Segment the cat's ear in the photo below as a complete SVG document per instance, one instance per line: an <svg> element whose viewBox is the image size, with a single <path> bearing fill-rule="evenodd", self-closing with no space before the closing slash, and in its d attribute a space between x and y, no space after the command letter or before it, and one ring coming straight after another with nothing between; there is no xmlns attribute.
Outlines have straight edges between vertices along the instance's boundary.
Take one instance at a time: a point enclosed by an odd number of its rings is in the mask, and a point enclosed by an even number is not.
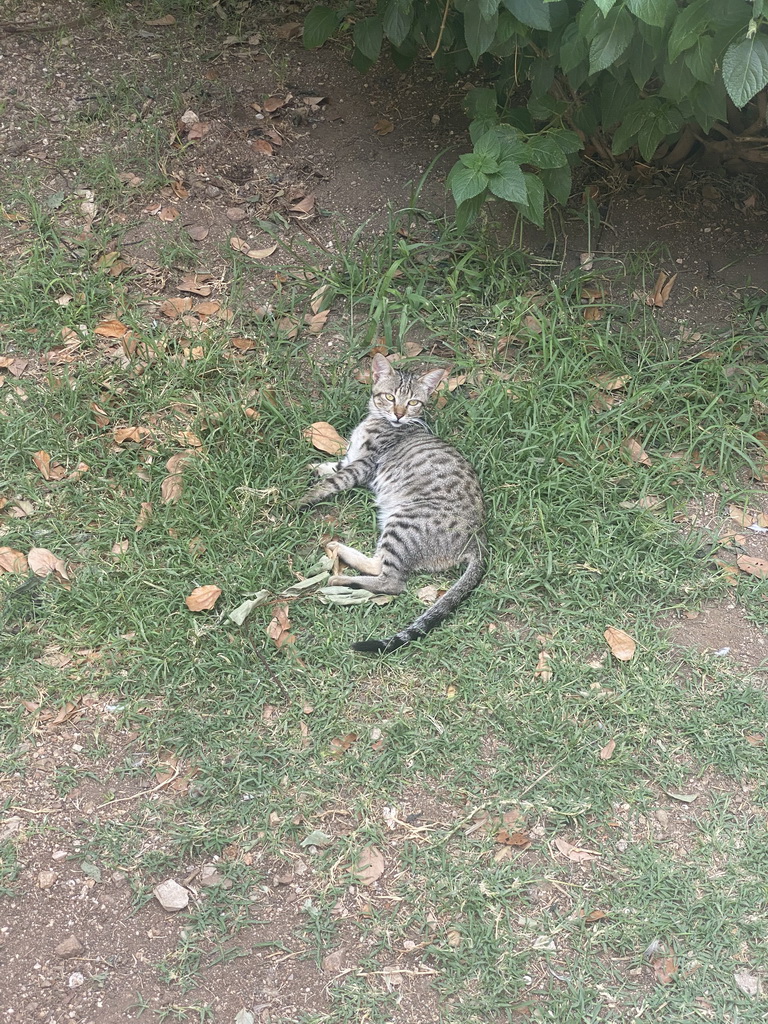
<svg viewBox="0 0 768 1024"><path fill-rule="evenodd" d="M377 353L373 356L372 365L373 382L377 382L382 378L392 374L392 367L388 360L380 353Z"/></svg>
<svg viewBox="0 0 768 1024"><path fill-rule="evenodd" d="M430 395L435 391L444 378L448 376L449 370L445 368L430 371L422 376L419 381L426 389Z"/></svg>

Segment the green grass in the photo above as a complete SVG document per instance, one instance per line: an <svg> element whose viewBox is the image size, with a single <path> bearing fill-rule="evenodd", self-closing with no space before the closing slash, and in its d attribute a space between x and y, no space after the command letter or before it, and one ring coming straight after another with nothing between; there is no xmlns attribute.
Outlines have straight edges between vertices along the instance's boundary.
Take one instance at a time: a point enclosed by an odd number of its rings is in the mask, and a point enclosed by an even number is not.
<svg viewBox="0 0 768 1024"><path fill-rule="evenodd" d="M95 820L80 849L90 862L130 871L138 913L156 882L190 860L223 856L229 847L282 862L287 850L312 863L304 916L290 946L315 965L341 940L335 908L349 900L350 864L367 844L385 853L384 891L399 898L349 906L366 951L357 974L331 984L328 1007L300 1022L389 1021L396 1000L375 975L410 941L433 970L445 1024L512 1020L520 1011L541 1022L623 1021L640 1011L668 1024L700 1019L705 998L714 1018L758 1022L765 1007L734 988L734 969L766 970L763 857L768 786L767 751L746 741L768 721L766 690L713 659L672 653L659 624L662 616L729 594L729 581L711 559L717 538L681 528L674 518L694 498L717 490L723 505L746 501L743 470L759 453L752 402L764 390L765 368L749 335L720 342L716 359L685 360L639 308L606 309L603 320L587 324L567 294L538 281L519 254L499 254L430 223L402 238L391 229L374 247L355 240L322 275L336 291L333 318L349 313L344 346L334 358L317 358L306 339L281 343L270 319L210 328L203 360L178 361L172 330L155 329L127 284L119 288L61 245L55 214L33 207L25 258L8 272L0 312L16 345L49 348L74 312L51 301L60 286L83 294L74 317L92 328L104 313L115 313L169 346L142 370L102 362L97 343L69 368L0 387L0 496L33 502L33 516L2 519L4 546L49 548L73 567L71 590L51 581L18 593L19 576L0 576L0 722L10 769L28 770L16 747L29 736L30 716L18 701L43 698L48 709L95 690L119 705L118 724L138 733L146 758L119 760L106 771L104 800L125 783L149 791L162 750L197 770L185 797L135 801L127 818ZM311 570L322 534L333 531L365 549L374 547L375 521L371 500L356 492L307 515L295 511L315 457L301 431L317 419L348 433L364 409L367 391L352 376L377 335L398 351L414 326L425 326L442 340L440 355L468 378L433 419L477 466L487 494L492 555L487 580L453 619L420 644L382 662L349 653L351 640L390 633L417 614L416 585L387 607L337 608L307 596L289 603L295 643L278 650L264 632L273 610L259 607L240 629L222 615L262 588L276 594ZM171 956L156 966L186 1021L209 1012L187 996L218 956L234 957L259 909L248 893L271 880L268 870L235 861L225 867L234 887L208 896ZM185 467L180 503L163 506L159 488L182 430L198 433L205 449ZM532 849L498 861L495 820L516 808ZM42 448L71 470L82 460L90 467L81 480L46 484L30 460ZM639 643L634 661L624 665L605 657L604 629L611 624L629 631ZM657 985L643 951L655 940L674 952L679 965L672 985ZM62 795L105 763L105 748L91 742L83 770L60 765L55 785ZM195 586L211 583L224 591L214 612L192 615L183 601ZM595 409L597 374L627 375L620 403ZM305 309L315 283L285 286L278 313ZM583 867L570 862L552 846L557 837L601 854ZM111 429L121 424L149 428L143 445L114 445ZM254 357L234 361L228 337L243 330L258 341ZM63 670L38 661L50 643L75 657ZM317 828L330 835L330 846L312 851L300 844ZM542 643L551 656L552 679L534 675ZM652 465L634 463L623 442L642 442ZM147 827L163 838L162 849L145 850L139 838ZM343 756L334 755L332 740L351 732L358 737ZM407 824L390 831L382 808L397 807ZM766 586L746 580L736 592L751 602ZM496 340L515 337L505 361L494 355ZM0 881L8 891L16 886L12 855ZM135 521L147 501L153 516L139 533ZM491 817L487 828L470 829L478 808ZM108 412L110 426L96 425L92 402ZM671 820L666 833L653 825L659 807ZM660 499L653 512L633 504L650 494ZM607 916L591 925L577 915L595 910ZM617 744L609 761L599 755L610 738ZM666 794L697 795L689 806Z"/></svg>

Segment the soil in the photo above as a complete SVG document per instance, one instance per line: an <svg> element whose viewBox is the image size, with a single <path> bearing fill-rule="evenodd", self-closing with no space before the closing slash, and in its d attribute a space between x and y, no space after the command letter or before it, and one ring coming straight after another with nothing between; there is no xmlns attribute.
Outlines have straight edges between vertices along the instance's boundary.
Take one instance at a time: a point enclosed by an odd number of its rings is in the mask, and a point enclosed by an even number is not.
<svg viewBox="0 0 768 1024"><path fill-rule="evenodd" d="M301 17L301 7L291 3L251 11L242 43L226 43L213 13L204 24L205 44L184 25L117 24L72 0L46 4L18 3L12 15L19 32L0 25L3 121L0 131L0 175L9 180L40 179L36 189L43 200L68 187L76 173L72 144L114 155L120 171L133 172L132 131L147 117L165 119L165 178L150 201L132 198L129 181L111 215L126 231L121 243L150 292L173 294L185 260L218 279L224 271L219 249L235 234L257 250L271 242L258 223L276 214L295 222L297 236L314 249L343 245L361 223L368 234L381 230L390 206L406 206L417 178L439 157L418 202L438 213L445 206L444 177L465 137L461 84L436 90L428 61L406 77L384 65L363 78L347 64L344 51L332 45L307 53L285 26ZM117 821L142 790L111 770L126 757L140 757L135 738L110 724L109 702L100 699L71 721L37 735L24 752L30 770L3 783L9 812L0 820L0 837L21 840L21 874L13 897L0 903L0 1020L65 1024L111 1024L135 1018L142 1001L153 1011L210 1003L216 1022L230 1022L245 1007L259 1020L273 1020L327 1007L329 981L363 961L366 941L358 923L368 898L352 891L335 909L341 925L338 953L320 963L297 956L309 865L299 857L288 864L253 861L252 918L235 943L249 954L208 967L186 996L171 995L154 968L160 960L172 971L184 919L152 901L137 909L127 869L96 878L87 858L88 845L104 817ZM596 185L606 215L598 255L633 276L633 254L658 247L658 269L679 274L671 299L656 315L663 331L721 329L728 335L745 291L768 288L765 195L759 182L647 171L646 180ZM668 623L674 645L736 662L763 680L768 661L768 638L733 601L725 600ZM437 1001L415 937L380 984L399 989L398 1021L408 1024L437 1020ZM88 764L88 747L96 727L111 753L93 761L94 783L62 795L50 784L51 765ZM768 558L768 536L747 530L714 505L691 526L715 538L739 529L746 538L739 551ZM581 219L569 219L554 251L568 268L588 246ZM270 300L273 271L255 259L243 303L254 308ZM410 794L405 802L429 819L453 820L456 809L437 805L427 794ZM182 239L188 254L170 274L158 259L158 250L170 238ZM211 890L199 884L206 865L189 862L187 880L194 906L205 906ZM164 840L148 825L140 840L161 855ZM270 96L284 103L260 118L255 107ZM13 233L0 227L0 246L9 253L15 244ZM200 140L191 143L187 129L196 123L207 126ZM544 252L550 242L532 230L529 243ZM756 495L753 508L768 514L765 493ZM187 232L198 225L208 230L197 242ZM175 799L170 789L158 789L154 800ZM257 141L270 143L272 155L253 150ZM71 26L60 31L36 31L48 23ZM387 900L386 875L375 895ZM158 211L171 209L175 220L166 222ZM195 114L184 127L180 119L187 109ZM722 557L735 564L733 548Z"/></svg>

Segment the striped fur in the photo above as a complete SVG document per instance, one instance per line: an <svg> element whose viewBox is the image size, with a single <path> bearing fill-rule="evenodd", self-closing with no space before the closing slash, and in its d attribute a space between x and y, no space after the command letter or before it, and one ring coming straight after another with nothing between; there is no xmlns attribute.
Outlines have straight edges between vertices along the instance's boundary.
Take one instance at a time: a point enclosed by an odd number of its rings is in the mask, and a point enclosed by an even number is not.
<svg viewBox="0 0 768 1024"><path fill-rule="evenodd" d="M456 449L433 435L422 418L427 401L445 374L441 369L419 376L395 370L384 357L377 355L373 361L373 386L367 416L353 432L347 453L340 462L317 467L323 479L307 492L299 504L305 508L355 486L367 486L375 495L381 534L373 558L341 543L335 545L339 559L362 574L357 576L332 576L330 584L360 587L377 593L392 594L402 593L411 572L441 571L461 564L467 568L453 586L410 625L388 639L363 641L352 645L356 651L388 653L424 635L446 618L483 578L485 563L484 505L480 485L473 468Z"/></svg>

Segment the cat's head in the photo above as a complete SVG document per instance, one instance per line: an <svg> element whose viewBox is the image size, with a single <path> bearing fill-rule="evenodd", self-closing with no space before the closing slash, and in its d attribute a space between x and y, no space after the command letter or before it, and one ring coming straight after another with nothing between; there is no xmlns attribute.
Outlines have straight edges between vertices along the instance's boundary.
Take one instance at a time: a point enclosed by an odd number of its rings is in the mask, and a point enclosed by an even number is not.
<svg viewBox="0 0 768 1024"><path fill-rule="evenodd" d="M416 375L396 370L383 355L377 354L373 358L372 367L373 385L369 408L371 414L380 416L394 423L402 423L422 418L429 398L447 373L445 369L432 370L422 375Z"/></svg>

